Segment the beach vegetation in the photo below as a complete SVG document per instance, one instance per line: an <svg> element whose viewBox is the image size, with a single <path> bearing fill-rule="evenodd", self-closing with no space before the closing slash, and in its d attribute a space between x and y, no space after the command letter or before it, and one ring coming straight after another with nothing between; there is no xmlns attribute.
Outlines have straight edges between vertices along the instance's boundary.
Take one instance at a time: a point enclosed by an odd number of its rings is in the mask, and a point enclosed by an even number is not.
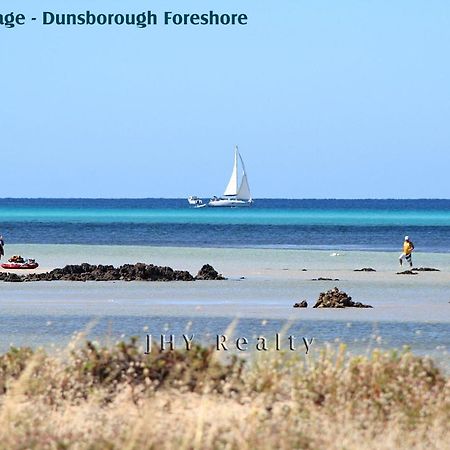
<svg viewBox="0 0 450 450"><path fill-rule="evenodd" d="M307 356L282 352L258 352L246 362L235 356L225 356L214 349L195 345L189 350L161 351L156 347L147 355L134 339L112 345L102 345L89 341L56 354L28 348L12 348L0 357L0 449L9 449L242 449L271 448L324 449L447 448L450 422L450 378L430 358L415 356L408 350L395 351L375 350L364 356L351 356L344 346L323 348Z"/></svg>

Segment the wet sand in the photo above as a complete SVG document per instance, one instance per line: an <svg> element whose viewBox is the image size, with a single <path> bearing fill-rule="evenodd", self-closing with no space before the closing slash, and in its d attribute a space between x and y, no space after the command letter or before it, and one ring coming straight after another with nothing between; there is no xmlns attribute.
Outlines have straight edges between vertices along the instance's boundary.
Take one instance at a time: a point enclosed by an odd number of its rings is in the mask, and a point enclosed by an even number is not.
<svg viewBox="0 0 450 450"><path fill-rule="evenodd" d="M298 276L312 279L314 275L323 276L345 273L346 277L360 279L366 276L371 279L386 275L394 276L397 271L406 269L409 267L400 267L398 261L399 252L379 252L307 250L266 248L257 249L235 248L149 247L143 246L93 246L71 245L43 245L24 244L20 245L9 245L6 249L7 255L20 254L25 257L35 258L41 266L35 271L46 271L69 264L79 264L85 262L93 264L108 264L117 265L140 262L171 266L175 269L185 269L195 272L205 263L209 263L229 277L252 276L250 277L287 278ZM421 253L417 251L413 257L414 267L435 267L442 271L427 273L441 280L450 280L450 253ZM363 267L372 267L378 271L371 273L353 271ZM399 277L395 276L390 281L394 281ZM308 269L303 274L302 269ZM29 271L20 271L21 274Z"/></svg>

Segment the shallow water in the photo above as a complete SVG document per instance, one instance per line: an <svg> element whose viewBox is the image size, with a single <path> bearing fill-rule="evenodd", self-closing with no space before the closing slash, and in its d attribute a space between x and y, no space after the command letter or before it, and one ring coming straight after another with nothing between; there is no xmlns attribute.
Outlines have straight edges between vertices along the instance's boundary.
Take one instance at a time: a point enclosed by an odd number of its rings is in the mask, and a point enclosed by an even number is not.
<svg viewBox="0 0 450 450"><path fill-rule="evenodd" d="M190 332L205 343L214 343L214 336L223 332L234 319L238 318L236 335L250 337L255 335L272 336L286 324L290 323L289 335L314 337L317 347L336 340L347 343L353 352L364 352L374 346L399 347L409 345L417 353L435 355L445 366L450 346L450 257L446 254L416 253L417 265L436 267L442 272L423 272L415 276L395 275L398 269L397 254L386 252L337 252L269 249L178 248L110 246L18 245L13 248L34 256L46 267L82 262L118 264L140 261L187 269L194 273L207 261L230 279L225 281L164 282L99 282L77 283L71 282L1 283L0 288L0 346L3 351L11 344L37 346L66 345L73 334L95 323L89 333L90 338L116 340L123 336L138 336L143 343L145 335L175 334L178 339L191 321ZM319 293L335 286L348 292L355 301L371 304L374 309L293 309L293 302L306 299L312 307ZM320 276L339 278L339 281L328 282L310 281ZM353 269L369 266L378 270L374 273L354 272Z"/></svg>

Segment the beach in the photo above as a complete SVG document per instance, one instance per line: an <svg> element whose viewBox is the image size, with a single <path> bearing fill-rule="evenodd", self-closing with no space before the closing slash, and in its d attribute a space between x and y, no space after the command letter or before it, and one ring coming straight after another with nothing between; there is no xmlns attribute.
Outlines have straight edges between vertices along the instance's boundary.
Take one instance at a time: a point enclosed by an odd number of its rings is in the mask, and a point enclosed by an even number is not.
<svg viewBox="0 0 450 450"><path fill-rule="evenodd" d="M380 252L313 250L121 246L51 245L15 244L8 247L9 252L38 256L41 265L37 271L46 271L69 264L91 263L117 265L140 262L171 267L196 274L203 264L209 263L228 279L223 281L163 282L70 282L66 281L15 283L1 283L0 302L3 318L0 331L1 345L4 351L10 344L28 346L62 346L67 344L74 334L88 328L91 337L99 339L138 336L142 341L147 333L180 335L188 328L203 343L214 344L214 336L225 331L232 320L237 319L236 336L272 335L288 325L290 334L314 337L317 347L328 342L345 342L354 352L364 352L375 346L396 347L409 346L418 353L433 355L445 363L450 345L449 287L450 281L450 263L447 253L418 253L414 255L416 266L438 268L437 272L420 272L416 275L399 275L398 253ZM336 287L350 294L354 300L369 304L374 308L312 309L320 293ZM293 303L307 299L309 308L293 309ZM377 272L354 272L363 267L372 267ZM318 278L331 278L333 281L312 281Z"/></svg>

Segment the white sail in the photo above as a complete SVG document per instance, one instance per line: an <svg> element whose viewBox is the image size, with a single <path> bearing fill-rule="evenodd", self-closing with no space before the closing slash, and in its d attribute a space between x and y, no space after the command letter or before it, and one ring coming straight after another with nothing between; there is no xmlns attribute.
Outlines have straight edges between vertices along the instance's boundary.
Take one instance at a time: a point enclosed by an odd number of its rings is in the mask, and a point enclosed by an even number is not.
<svg viewBox="0 0 450 450"><path fill-rule="evenodd" d="M237 146L235 150L234 164L232 173L228 184L225 190L224 195L225 196L236 196L238 192L238 153Z"/></svg>
<svg viewBox="0 0 450 450"><path fill-rule="evenodd" d="M237 194L237 199L242 200L248 201L251 200L251 195L249 186L247 176L244 172L239 190Z"/></svg>
<svg viewBox="0 0 450 450"><path fill-rule="evenodd" d="M245 168L244 162L239 152L239 158L241 162L242 166L243 175L241 181L240 187L239 187L237 195L237 199L241 200L250 201L251 199L251 195Z"/></svg>

